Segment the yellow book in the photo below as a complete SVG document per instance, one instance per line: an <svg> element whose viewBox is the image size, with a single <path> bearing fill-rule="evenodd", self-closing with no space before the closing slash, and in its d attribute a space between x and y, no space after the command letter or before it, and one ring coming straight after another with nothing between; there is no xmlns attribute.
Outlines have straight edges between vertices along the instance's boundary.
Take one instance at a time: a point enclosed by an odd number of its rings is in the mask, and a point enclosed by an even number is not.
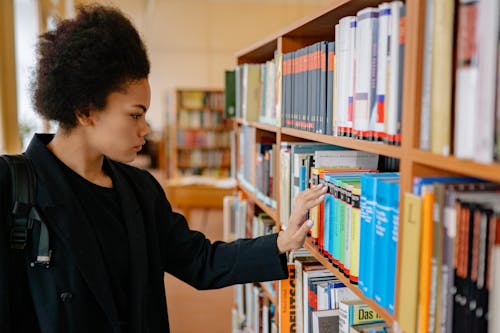
<svg viewBox="0 0 500 333"><path fill-rule="evenodd" d="M420 243L422 207L422 198L411 193L405 193L403 203L403 212L401 228L400 232L402 233L400 244L401 247L400 251L399 286L399 290L397 306L398 310L398 321L403 332L415 332L417 320L418 284Z"/></svg>
<svg viewBox="0 0 500 333"><path fill-rule="evenodd" d="M434 31L432 51L431 102L431 149L433 153L445 155L450 155L451 125L452 79L452 70L454 27L454 0L442 0L438 1L434 1Z"/></svg>
<svg viewBox="0 0 500 333"><path fill-rule="evenodd" d="M427 185L422 187L422 220L420 250L420 259L419 263L420 269L419 273L420 279L418 309L418 328L417 332L427 332L429 324L430 289L431 269L432 250L433 242L433 210L434 200L433 185Z"/></svg>
<svg viewBox="0 0 500 333"><path fill-rule="evenodd" d="M358 283L359 271L360 242L360 204L361 190L360 185L354 185L352 189L351 200L352 204L351 219L351 230L350 261L350 274L349 278L352 283Z"/></svg>

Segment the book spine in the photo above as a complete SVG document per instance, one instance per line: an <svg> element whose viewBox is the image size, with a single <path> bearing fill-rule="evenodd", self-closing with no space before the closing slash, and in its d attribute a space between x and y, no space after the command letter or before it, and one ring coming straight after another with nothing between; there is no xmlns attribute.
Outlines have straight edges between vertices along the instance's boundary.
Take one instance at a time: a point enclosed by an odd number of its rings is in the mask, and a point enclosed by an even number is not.
<svg viewBox="0 0 500 333"><path fill-rule="evenodd" d="M431 82L432 70L432 54L433 36L434 22L433 18L434 12L434 0L425 0L425 21L424 40L423 53L422 76L422 86L420 132L420 150L430 150L431 130L431 106L432 80Z"/></svg>
<svg viewBox="0 0 500 333"><path fill-rule="evenodd" d="M458 158L463 158L472 159L474 156L474 142L476 135L476 128L475 123L477 119L475 112L471 112L476 106L478 102L477 97L478 89L478 61L476 33L478 23L477 22L478 1L471 1L465 0L459 2L458 9L458 24L456 42L457 46L456 67L455 102L454 147L454 155Z"/></svg>
<svg viewBox="0 0 500 333"><path fill-rule="evenodd" d="M434 33L432 51L432 82L431 105L431 149L433 153L439 154L447 156L450 154L451 95L452 73L452 60L454 15L454 0L434 1Z"/></svg>
<svg viewBox="0 0 500 333"><path fill-rule="evenodd" d="M351 215L350 254L350 269L349 276L350 282L354 284L358 284L359 270L360 248L360 198L361 192L359 187L357 188L353 188L351 195L352 208Z"/></svg>

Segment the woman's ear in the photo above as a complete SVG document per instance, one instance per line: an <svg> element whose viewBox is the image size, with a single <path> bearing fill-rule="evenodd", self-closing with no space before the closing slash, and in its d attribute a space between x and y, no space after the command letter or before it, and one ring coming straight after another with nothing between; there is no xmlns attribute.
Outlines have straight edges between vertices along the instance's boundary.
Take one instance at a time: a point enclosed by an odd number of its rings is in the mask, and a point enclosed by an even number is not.
<svg viewBox="0 0 500 333"><path fill-rule="evenodd" d="M85 127L90 126L92 126L94 122L92 114L94 113L91 111L84 112L78 111L76 113L76 117L79 124L80 125Z"/></svg>

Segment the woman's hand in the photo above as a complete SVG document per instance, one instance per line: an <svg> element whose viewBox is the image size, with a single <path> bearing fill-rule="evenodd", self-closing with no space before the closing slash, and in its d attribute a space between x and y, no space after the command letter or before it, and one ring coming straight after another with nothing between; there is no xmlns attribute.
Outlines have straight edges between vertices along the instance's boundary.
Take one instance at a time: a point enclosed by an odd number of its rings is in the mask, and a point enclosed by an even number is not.
<svg viewBox="0 0 500 333"><path fill-rule="evenodd" d="M293 206L294 208L291 214L286 230L280 231L277 240L277 244L280 254L284 253L288 251L298 249L303 246L306 237L309 230L314 223L310 220L305 221L306 214L309 210L322 202L328 187L320 184L301 192L295 197Z"/></svg>

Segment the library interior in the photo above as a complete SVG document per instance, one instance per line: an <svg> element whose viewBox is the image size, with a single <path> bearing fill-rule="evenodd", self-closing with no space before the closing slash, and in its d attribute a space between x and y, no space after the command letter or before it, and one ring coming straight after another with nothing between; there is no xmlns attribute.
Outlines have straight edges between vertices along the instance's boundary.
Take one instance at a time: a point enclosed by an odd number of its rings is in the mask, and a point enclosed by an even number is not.
<svg viewBox="0 0 500 333"><path fill-rule="evenodd" d="M431 332L500 332L500 1L491 0L0 0L0 309L0 332L232 333ZM133 140L133 154L122 147Z"/></svg>

